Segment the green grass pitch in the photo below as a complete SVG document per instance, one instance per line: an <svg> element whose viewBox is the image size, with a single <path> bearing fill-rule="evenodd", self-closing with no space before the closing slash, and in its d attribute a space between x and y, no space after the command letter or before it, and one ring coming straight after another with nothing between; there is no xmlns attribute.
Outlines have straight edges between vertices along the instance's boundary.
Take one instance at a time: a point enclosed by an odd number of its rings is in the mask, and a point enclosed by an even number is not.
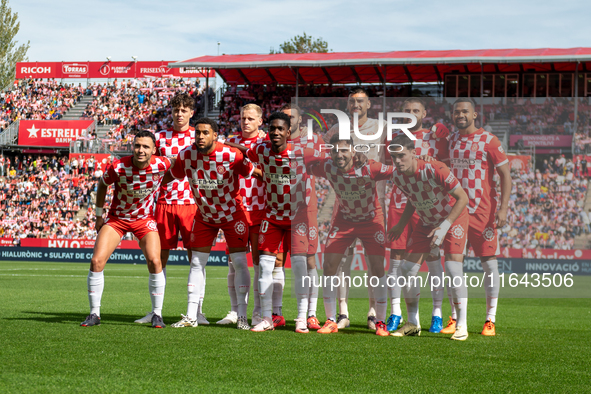
<svg viewBox="0 0 591 394"><path fill-rule="evenodd" d="M451 341L448 335L430 334L424 330L421 337L378 337L366 328L367 299L350 299L351 328L332 335L294 333L295 302L287 289L284 300L284 313L288 322L286 328L264 333L238 331L235 327L210 325L191 328L158 330L132 323L150 309L147 271L144 265L108 264L105 273L105 288L102 304L102 326L86 328L78 326L88 313L86 282L88 264L0 263L0 393L47 392L99 392L103 393L126 392L224 392L270 393L311 392L590 392L591 372L591 311L589 299L500 299L496 337L479 336L484 320L485 299L470 298L468 319L470 336L466 342ZM204 311L212 324L226 315L229 308L225 267L208 267ZM169 325L186 312L186 286L188 266L169 266L163 320ZM430 322L430 298L421 301L421 324L427 330ZM319 300L319 319L324 322L323 301ZM444 322L450 307L444 299Z"/></svg>

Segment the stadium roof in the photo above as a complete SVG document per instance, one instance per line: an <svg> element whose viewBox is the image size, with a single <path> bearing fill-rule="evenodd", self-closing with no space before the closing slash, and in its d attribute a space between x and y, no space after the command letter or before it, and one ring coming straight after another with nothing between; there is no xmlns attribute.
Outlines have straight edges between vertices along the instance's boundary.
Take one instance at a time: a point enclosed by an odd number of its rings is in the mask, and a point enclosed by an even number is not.
<svg viewBox="0 0 591 394"><path fill-rule="evenodd" d="M294 85L298 77L300 84L382 83L429 82L442 81L443 75L450 73L465 73L558 72L574 72L576 63L583 62L582 70L587 70L587 61L591 71L591 48L571 48L565 49L541 48L539 49L509 49L406 51L378 52L346 52L260 55L256 54L212 56L203 56L169 64L169 67L202 67L215 69L227 84L285 84Z"/></svg>

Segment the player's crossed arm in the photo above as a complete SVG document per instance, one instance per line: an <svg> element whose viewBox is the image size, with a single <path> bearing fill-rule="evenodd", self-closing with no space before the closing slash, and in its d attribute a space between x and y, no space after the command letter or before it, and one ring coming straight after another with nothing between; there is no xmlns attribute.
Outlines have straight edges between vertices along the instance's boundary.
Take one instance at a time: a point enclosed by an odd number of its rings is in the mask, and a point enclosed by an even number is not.
<svg viewBox="0 0 591 394"><path fill-rule="evenodd" d="M415 211L414 205L409 201L406 205L398 223L395 226L388 230L387 236L389 242L396 240L400 237Z"/></svg>
<svg viewBox="0 0 591 394"><path fill-rule="evenodd" d="M433 237L430 246L432 248L440 246L449 229L466 207L469 201L467 194L459 184L459 183L448 193L457 200L450 213L440 226L432 230L428 237Z"/></svg>

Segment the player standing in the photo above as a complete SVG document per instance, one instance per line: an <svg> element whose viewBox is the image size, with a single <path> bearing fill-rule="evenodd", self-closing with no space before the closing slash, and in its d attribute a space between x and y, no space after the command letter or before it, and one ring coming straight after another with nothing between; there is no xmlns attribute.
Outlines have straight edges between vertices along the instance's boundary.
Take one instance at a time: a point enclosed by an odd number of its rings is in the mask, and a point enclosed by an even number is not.
<svg viewBox="0 0 591 394"><path fill-rule="evenodd" d="M508 159L497 137L481 128L477 129L473 122L477 117L474 102L468 98L459 98L454 103L453 121L458 130L450 136L449 147L451 170L468 193L469 201L470 225L468 233L468 241L479 258L484 271L487 309L485 323L481 334L487 336L496 336L495 319L500 286L497 256L500 252L496 228L501 228L506 224L508 207L512 185ZM500 176L501 204L497 212L497 192L493 178L495 169ZM454 329L456 316L452 306L452 314L447 327L440 332L447 333Z"/></svg>
<svg viewBox="0 0 591 394"><path fill-rule="evenodd" d="M253 177L248 178L240 177L240 193L249 227L249 239L254 271L253 287L254 295L254 307L252 321L253 326L261 322L261 310L258 286L259 272L259 262L258 239L260 224L265 216L265 188L263 182ZM241 135L226 139L227 144L237 144L247 148L260 143L266 139L266 133L259 129L263 123L262 116L262 110L257 104L247 104L240 110ZM231 311L221 320L216 324L236 324L238 307L234 282L235 278L235 269L230 259L228 260L229 270L227 281L231 304Z"/></svg>
<svg viewBox="0 0 591 394"><path fill-rule="evenodd" d="M368 144L369 150L364 153L368 159L383 163L385 163L385 155L386 149L383 148L386 138L385 133L381 133L380 137L369 139L361 139L353 132L354 122L354 117L357 116L359 133L368 137L377 135L380 132L378 119L368 118L368 112L371 107L371 101L366 91L362 88L355 88L350 91L347 103L347 107L351 120L350 138L353 140L355 145ZM339 289L339 305L340 313L338 317L338 328L344 328L348 327L350 323L348 309L348 283L344 282ZM369 303L369 308L367 322L369 328L375 330L376 328L376 320L375 299L372 287L368 287ZM348 251L347 257L339 267L339 276L343 275L350 278L351 265L356 242L354 241ZM385 197L386 181L379 181L376 187L378 195L378 199L383 213L385 210ZM338 124L330 129L325 136L329 141L335 133L339 133ZM371 274L371 265L368 265L370 276ZM366 261L370 260L366 253Z"/></svg>
<svg viewBox="0 0 591 394"><path fill-rule="evenodd" d="M165 287L165 279L160 258L160 244L156 222L153 215L155 197L163 177L170 167L170 162L167 158L155 156L156 151L154 135L149 131L139 131L134 138L133 155L117 160L110 165L98 184L96 203L96 229L98 236L95 245L87 282L90 307L90 314L80 326L89 326L100 325L100 309L104 283L103 270L108 260L126 233L131 231L139 240L139 244L146 259L149 272L149 287L152 304L151 327L160 328L166 327L161 318ZM102 216L106 193L110 184L115 184L114 197L106 220Z"/></svg>
<svg viewBox="0 0 591 394"><path fill-rule="evenodd" d="M333 146L330 158L322 159L310 166L310 173L328 179L337 197L337 214L332 221L324 253L324 301L327 320L318 333L327 334L339 331L336 321L336 288L334 288L333 278L346 250L356 239L360 239L369 257L368 264L372 266L370 278L370 285L376 298L376 334L388 337L389 333L384 322L386 317L387 299L386 276L384 270L385 248L385 234L383 213L377 198L376 185L378 181L389 179L392 175L393 167L370 160L360 167L355 167L355 153L352 149L353 140L339 140L339 135L334 135L329 144ZM371 284L374 278L378 279L377 284Z"/></svg>
<svg viewBox="0 0 591 394"><path fill-rule="evenodd" d="M406 282L403 288L407 310L407 322L391 335L396 336L409 336L420 335L421 330L419 318L420 278L418 272L425 257L430 254L439 254L439 248L442 244L445 255L445 268L451 281L450 285L453 293L453 300L459 315L458 323L452 339L457 340L464 340L468 338L467 323L467 290L463 278L463 254L466 244L466 232L468 228L468 213L466 208L468 198L458 181L445 164L437 161L426 162L416 158L415 142L403 134L393 138L391 145L398 146L397 152L390 151L396 170L393 175L393 181L407 197L408 201L397 225L389 230L389 239L396 239L401 235L416 209L420 220L407 240L407 254L400 266L401 273Z"/></svg>
<svg viewBox="0 0 591 394"><path fill-rule="evenodd" d="M413 114L417 121L416 125L408 129L415 137L415 151L418 156L426 155L441 161L447 161L449 156L448 151L448 143L446 138L449 134L449 130L441 123L435 124L430 131L423 128L423 120L427 115L424 101L419 98L409 98L403 102L403 112ZM400 304L401 289L396 279L399 274L401 262L405 253L408 236L420 220L416 211L399 238L390 243L390 265L388 273L388 281L391 303L391 314L388 319L387 326L389 332L397 329L402 320ZM399 221L407 202L406 196L393 184L387 218L389 228L393 227ZM441 310L444 293L442 286L431 286L431 291L433 303L432 320L429 332L438 333L442 328L442 315ZM431 277L441 277L443 273L440 255L430 255L425 259Z"/></svg>
<svg viewBox="0 0 591 394"><path fill-rule="evenodd" d="M188 179L184 178L161 185L157 202L155 216L160 237L161 249L161 259L164 275L166 279L166 267L170 250L178 248L179 231L184 242L188 242L194 217L197 209ZM195 100L186 93L181 93L174 96L171 101L173 123L173 127L167 130L162 130L155 133L157 155L166 157L173 161L181 151L192 144L194 139L194 128L188 124L194 113ZM202 313L203 293L200 298L197 317L199 324L210 324ZM151 321L151 312L144 317L135 321L137 323L146 323ZM187 250L189 263L191 260L191 250L184 245Z"/></svg>
<svg viewBox="0 0 591 394"><path fill-rule="evenodd" d="M261 164L266 191L266 217L261 223L259 236L260 266L259 291L261 299L262 321L251 329L256 332L274 330L272 318L273 273L277 253L282 242L284 251L291 253L292 268L295 278L295 289L299 314L296 320L296 332L303 333L309 332L306 322L310 289L302 279L307 274L306 254L308 250L308 232L305 188L307 175L303 161L303 150L294 148L293 144L288 142L290 135L290 117L283 112L272 113L269 119L269 140L247 150L247 156L252 162Z"/></svg>
<svg viewBox="0 0 591 394"><path fill-rule="evenodd" d="M174 165L163 181L165 183L175 179L189 178L193 193L196 199L198 208L190 235L189 246L192 252L188 282L188 300L187 315L182 315L181 321L174 323L171 327L198 327L197 312L199 299L204 283L203 271L207 263L213 243L220 229L224 231L235 272L235 287L237 303L237 329L250 329L246 317L248 294L250 287L250 274L248 269L246 252L248 243L248 222L242 204L239 185L239 176L250 177L255 168L238 149L227 146L217 141L218 133L218 126L212 119L202 118L195 123L195 143L180 152Z"/></svg>
<svg viewBox="0 0 591 394"><path fill-rule="evenodd" d="M306 187L308 210L308 238L309 244L307 254L307 272L313 283L318 283L318 276L316 264L316 254L318 247L318 226L317 222L318 212L318 205L316 191L316 184L314 176L309 176ZM321 137L313 132L310 139L307 127L301 128L302 116L302 111L300 107L294 104L288 103L281 107L280 111L290 116L291 126L291 133L290 140L296 146L300 148L307 148L320 151L320 145L325 143ZM318 286L311 286L309 298L307 326L310 329L321 329L320 324L316 316L317 312ZM281 259L281 268L283 265L284 259Z"/></svg>

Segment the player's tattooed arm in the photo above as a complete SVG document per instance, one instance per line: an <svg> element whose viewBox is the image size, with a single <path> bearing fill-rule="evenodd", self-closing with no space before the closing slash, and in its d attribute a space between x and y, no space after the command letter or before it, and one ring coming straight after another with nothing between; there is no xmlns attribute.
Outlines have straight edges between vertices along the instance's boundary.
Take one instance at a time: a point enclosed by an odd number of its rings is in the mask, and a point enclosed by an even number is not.
<svg viewBox="0 0 591 394"><path fill-rule="evenodd" d="M398 239L400 237L411 218L415 211L415 207L408 201L398 223L388 231L388 241L391 242Z"/></svg>
<svg viewBox="0 0 591 394"><path fill-rule="evenodd" d="M246 153L248 150L248 148L242 145L226 141L223 143L228 146L233 147L240 150L242 153Z"/></svg>
<svg viewBox="0 0 591 394"><path fill-rule="evenodd" d="M102 227L104 223L102 212L106 197L108 189L108 185L105 184L102 179L98 183L97 189L96 202L96 214L95 229L97 233L99 232Z"/></svg>
<svg viewBox="0 0 591 394"><path fill-rule="evenodd" d="M171 172L171 170L167 171L161 182L161 183L160 187L164 187L169 183L175 179Z"/></svg>
<svg viewBox="0 0 591 394"><path fill-rule="evenodd" d="M509 164L507 163L496 168L500 178L501 194L501 202L500 206L498 210L495 214L496 224L497 222L497 228L501 228L505 226L507 222L508 207L509 203L512 186L512 180L510 172Z"/></svg>
<svg viewBox="0 0 591 394"><path fill-rule="evenodd" d="M262 172L260 168L256 167L255 167L251 175L253 177L263 182L264 182L264 177Z"/></svg>

